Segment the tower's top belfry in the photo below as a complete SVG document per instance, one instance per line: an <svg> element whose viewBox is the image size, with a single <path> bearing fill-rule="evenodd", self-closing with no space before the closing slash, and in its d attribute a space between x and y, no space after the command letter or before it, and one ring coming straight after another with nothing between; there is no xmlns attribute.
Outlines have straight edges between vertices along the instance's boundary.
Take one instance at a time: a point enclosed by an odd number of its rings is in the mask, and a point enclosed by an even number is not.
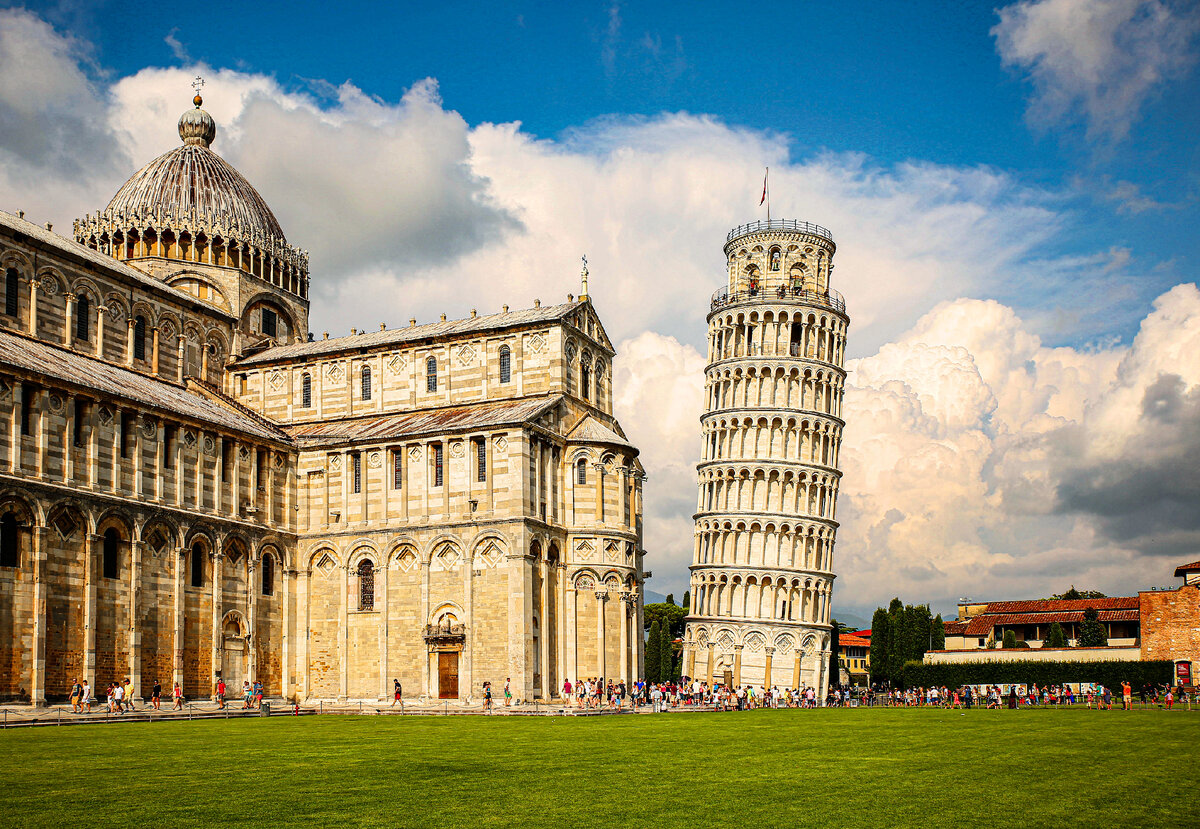
<svg viewBox="0 0 1200 829"><path fill-rule="evenodd" d="M758 298L772 291L777 297L782 289L790 296L820 299L836 310L844 312L844 302L840 294L830 290L832 259L836 249L831 232L820 225L792 219L776 219L739 225L728 233L724 249L727 260L728 281L726 289L713 295L714 305L746 298Z"/></svg>

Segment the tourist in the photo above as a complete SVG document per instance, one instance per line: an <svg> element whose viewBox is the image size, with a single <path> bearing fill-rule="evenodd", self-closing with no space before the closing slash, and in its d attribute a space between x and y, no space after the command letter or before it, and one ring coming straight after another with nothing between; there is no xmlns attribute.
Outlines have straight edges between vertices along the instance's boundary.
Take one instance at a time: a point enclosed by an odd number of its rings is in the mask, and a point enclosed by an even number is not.
<svg viewBox="0 0 1200 829"><path fill-rule="evenodd" d="M182 710L183 706L183 695L180 684L181 683L175 682L173 688L173 710Z"/></svg>
<svg viewBox="0 0 1200 829"><path fill-rule="evenodd" d="M123 687L119 682L109 686L109 712L119 714L123 713L122 698L124 691Z"/></svg>
<svg viewBox="0 0 1200 829"><path fill-rule="evenodd" d="M72 707L74 713L80 713L80 705L82 692L82 688L77 678L75 679L70 692L70 700Z"/></svg>
<svg viewBox="0 0 1200 829"><path fill-rule="evenodd" d="M483 682L484 710L485 714L492 713L492 699L491 682Z"/></svg>
<svg viewBox="0 0 1200 829"><path fill-rule="evenodd" d="M506 678L504 689L505 707L509 707L511 705L512 697L510 686L511 682L511 678Z"/></svg>
<svg viewBox="0 0 1200 829"><path fill-rule="evenodd" d="M223 679L224 678L219 678L216 687L216 700L218 709L224 709L225 705L225 697L227 686Z"/></svg>
<svg viewBox="0 0 1200 829"><path fill-rule="evenodd" d="M161 685L158 679L156 679L152 687L152 693L151 702L154 710L160 710Z"/></svg>
<svg viewBox="0 0 1200 829"><path fill-rule="evenodd" d="M83 712L85 713L91 714L92 698L92 692L87 680L85 679L82 684L80 703L82 708L87 709Z"/></svg>
<svg viewBox="0 0 1200 829"><path fill-rule="evenodd" d="M1121 684L1122 686L1122 698L1123 710L1132 710L1132 689L1128 680L1123 680Z"/></svg>
<svg viewBox="0 0 1200 829"><path fill-rule="evenodd" d="M653 713L662 713L662 692L661 685L655 684L651 691L652 709Z"/></svg>
<svg viewBox="0 0 1200 829"><path fill-rule="evenodd" d="M134 695L131 680L126 677L123 681L120 697L123 710L130 711L134 711Z"/></svg>
<svg viewBox="0 0 1200 829"><path fill-rule="evenodd" d="M253 686L253 692L255 707L257 708L261 708L262 701L265 691L264 683L260 680L256 680Z"/></svg>
<svg viewBox="0 0 1200 829"><path fill-rule="evenodd" d="M1102 686L1102 707L1106 710L1111 710L1112 702L1112 694L1111 689L1106 686Z"/></svg>
<svg viewBox="0 0 1200 829"><path fill-rule="evenodd" d="M566 701L569 704L572 699L572 685L569 678L564 678L562 689L562 699Z"/></svg>
<svg viewBox="0 0 1200 829"><path fill-rule="evenodd" d="M397 703L402 704L402 688L401 683L398 678L394 678L393 682L394 688L393 694L394 694L392 706L394 707Z"/></svg>
<svg viewBox="0 0 1200 829"><path fill-rule="evenodd" d="M249 710L252 706L252 700L253 692L249 680L243 680L242 694L243 700L243 710Z"/></svg>
<svg viewBox="0 0 1200 829"><path fill-rule="evenodd" d="M1166 710L1172 710L1173 706L1174 700L1173 688L1169 686L1166 693L1165 698L1165 704Z"/></svg>

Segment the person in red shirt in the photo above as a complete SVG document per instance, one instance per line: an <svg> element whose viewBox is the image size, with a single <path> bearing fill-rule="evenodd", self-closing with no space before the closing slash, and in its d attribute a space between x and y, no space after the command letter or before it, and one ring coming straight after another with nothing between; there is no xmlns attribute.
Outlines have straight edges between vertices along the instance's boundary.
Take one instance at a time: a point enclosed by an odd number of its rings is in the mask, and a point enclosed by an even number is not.
<svg viewBox="0 0 1200 829"><path fill-rule="evenodd" d="M217 704L219 709L223 709L225 706L225 701L226 685L223 679L218 679L216 697Z"/></svg>

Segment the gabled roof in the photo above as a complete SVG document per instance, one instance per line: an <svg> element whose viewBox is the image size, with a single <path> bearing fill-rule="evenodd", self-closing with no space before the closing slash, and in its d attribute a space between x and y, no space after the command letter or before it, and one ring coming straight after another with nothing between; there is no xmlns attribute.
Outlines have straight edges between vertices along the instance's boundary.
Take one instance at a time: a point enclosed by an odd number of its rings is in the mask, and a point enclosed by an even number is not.
<svg viewBox="0 0 1200 829"><path fill-rule="evenodd" d="M40 247L50 248L67 258L73 258L86 264L139 283L149 290L170 298L190 308L201 308L217 317L235 319L231 314L198 299L118 260L15 215L0 210L0 226L14 233L20 233L37 242Z"/></svg>
<svg viewBox="0 0 1200 829"><path fill-rule="evenodd" d="M42 375L70 386L125 401L140 407L169 412L194 421L280 443L289 443L289 437L285 433L256 416L251 416L221 402L213 396L196 393L179 386L37 340L0 329L0 370L7 366Z"/></svg>
<svg viewBox="0 0 1200 829"><path fill-rule="evenodd" d="M965 635L976 637L989 635L996 626L1010 627L1020 625L1049 625L1053 623L1082 623L1084 616L1084 610L1075 610L1044 613L1033 613L983 614L973 617L967 622ZM1134 608L1098 610L1098 619L1102 622L1127 621L1140 621L1140 611L1136 603Z"/></svg>
<svg viewBox="0 0 1200 829"><path fill-rule="evenodd" d="M1102 610L1139 608L1139 600L1137 596L1130 597L1112 597L1089 599L1065 600L1037 600L988 602L983 612L988 614L1003 613L1045 613L1081 611L1091 608Z"/></svg>
<svg viewBox="0 0 1200 829"><path fill-rule="evenodd" d="M870 648L870 641L851 634L840 634L838 638L839 648L854 647Z"/></svg>
<svg viewBox="0 0 1200 829"><path fill-rule="evenodd" d="M560 320L586 302L574 301L565 304L408 327L404 328L365 332L350 336L277 346L245 358L238 363L239 368L284 361L303 360L329 355L382 349L423 340L489 332Z"/></svg>
<svg viewBox="0 0 1200 829"><path fill-rule="evenodd" d="M619 446L637 451L636 447L624 438L589 414L582 419L567 436L568 442L581 443L600 443Z"/></svg>
<svg viewBox="0 0 1200 829"><path fill-rule="evenodd" d="M944 630L946 635L965 635L968 626L968 622L956 621L948 621L944 623Z"/></svg>
<svg viewBox="0 0 1200 829"><path fill-rule="evenodd" d="M1200 572L1200 560L1177 567L1174 573L1174 577L1182 577L1189 573L1193 573Z"/></svg>
<svg viewBox="0 0 1200 829"><path fill-rule="evenodd" d="M283 428L303 447L344 444L358 442L382 441L467 430L476 430L523 423L536 418L562 401L562 395L552 395L468 405L417 410L399 413L295 424Z"/></svg>

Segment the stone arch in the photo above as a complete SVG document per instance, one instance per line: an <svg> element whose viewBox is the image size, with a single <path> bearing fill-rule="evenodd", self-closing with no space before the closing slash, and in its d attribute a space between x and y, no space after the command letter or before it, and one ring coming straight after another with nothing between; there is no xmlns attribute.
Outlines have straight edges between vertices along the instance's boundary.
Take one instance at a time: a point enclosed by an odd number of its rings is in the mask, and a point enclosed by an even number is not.
<svg viewBox="0 0 1200 829"><path fill-rule="evenodd" d="M373 543L361 541L351 546L351 551L347 557L346 562L347 567L353 572L363 560L369 559L377 569L382 561L379 553Z"/></svg>
<svg viewBox="0 0 1200 829"><path fill-rule="evenodd" d="M236 625L239 632L238 635L244 638L248 638L250 634L249 626L242 612L236 609L231 609L224 614L221 621L221 629L223 636L230 625Z"/></svg>

